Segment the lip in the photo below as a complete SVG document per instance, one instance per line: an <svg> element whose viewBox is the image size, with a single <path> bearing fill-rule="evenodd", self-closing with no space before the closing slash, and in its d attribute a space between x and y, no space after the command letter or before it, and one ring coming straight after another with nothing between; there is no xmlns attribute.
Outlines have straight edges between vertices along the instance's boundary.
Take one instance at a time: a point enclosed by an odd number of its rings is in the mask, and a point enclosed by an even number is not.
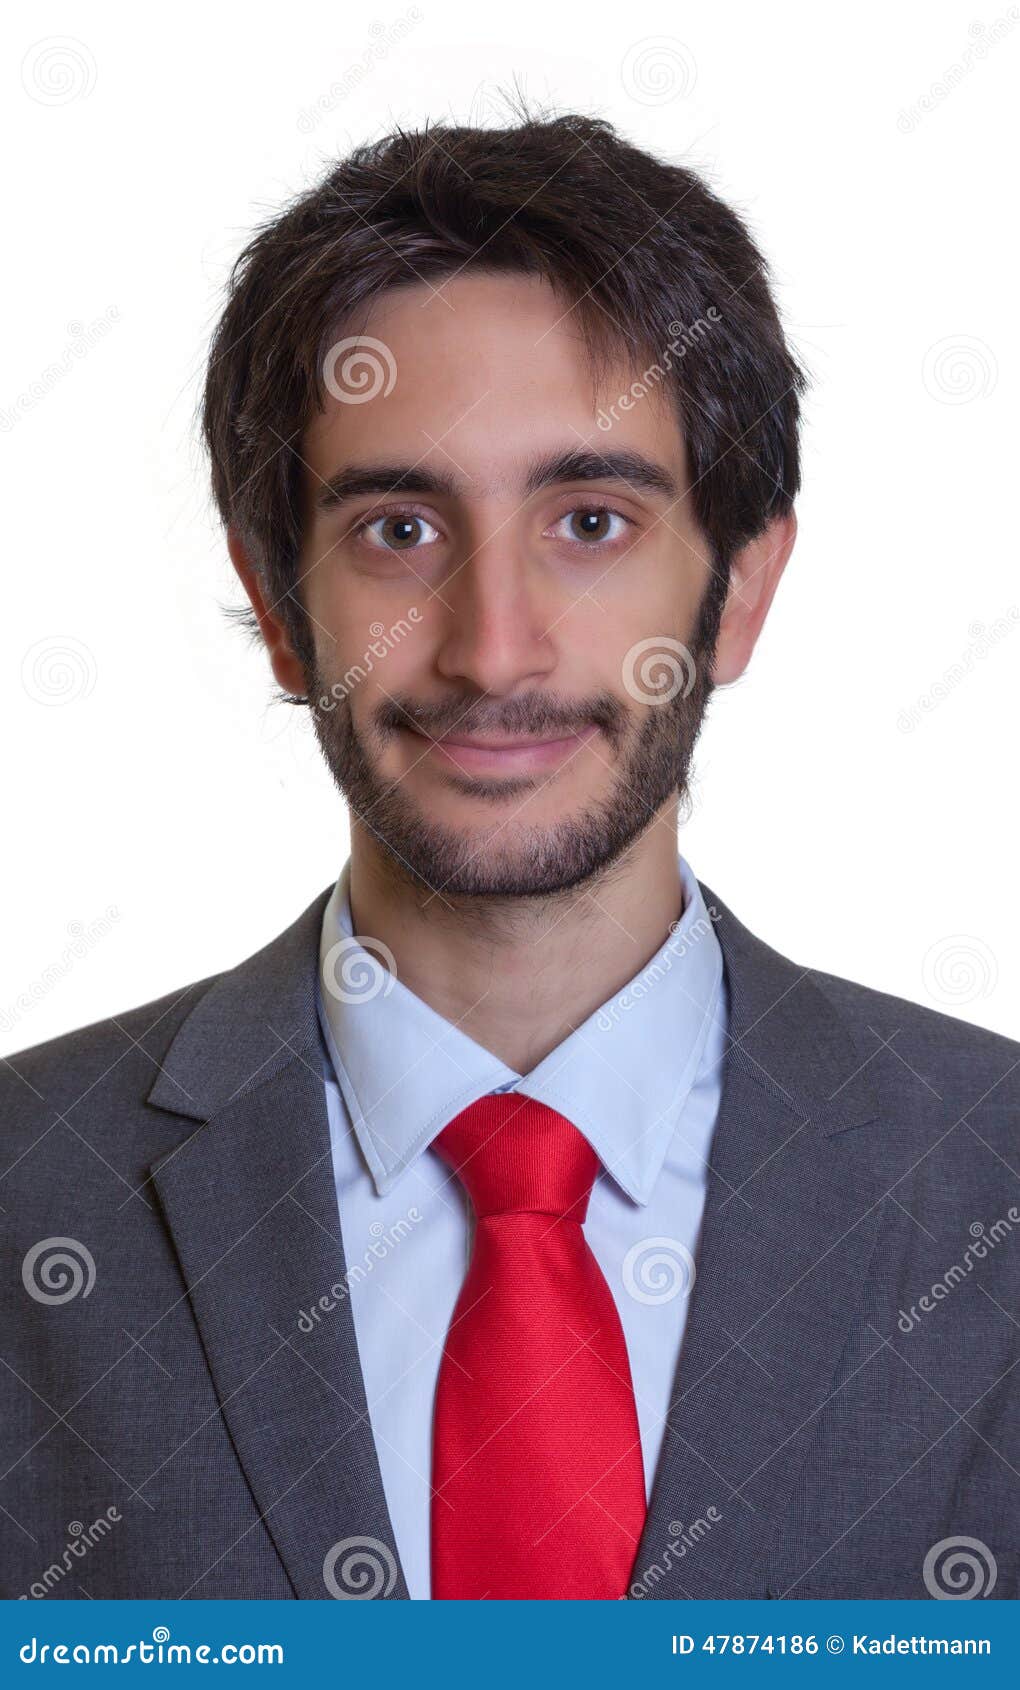
<svg viewBox="0 0 1020 1690"><path fill-rule="evenodd" d="M425 754L453 765L466 772L492 772L515 773L553 768L565 760L599 730L593 725L567 735L545 740L531 739L497 739L449 737L433 740L415 732L415 736L426 748Z"/></svg>

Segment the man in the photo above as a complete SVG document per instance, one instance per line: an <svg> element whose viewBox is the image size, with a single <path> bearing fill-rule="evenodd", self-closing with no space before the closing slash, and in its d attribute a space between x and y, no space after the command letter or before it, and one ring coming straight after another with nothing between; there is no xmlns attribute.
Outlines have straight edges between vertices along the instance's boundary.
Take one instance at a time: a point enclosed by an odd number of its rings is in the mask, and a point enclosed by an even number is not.
<svg viewBox="0 0 1020 1690"><path fill-rule="evenodd" d="M1018 1596L1018 1334L1020 1044L786 959L749 931L677 852L677 828L710 692L745 672L794 542L801 371L786 344L760 254L739 219L692 173L648 157L599 121L573 116L500 130L432 129L365 146L257 234L237 264L209 363L203 418L228 545L281 688L311 711L320 748L351 812L350 858L291 928L236 968L8 1060L5 1081L4 1596L337 1599Z"/></svg>

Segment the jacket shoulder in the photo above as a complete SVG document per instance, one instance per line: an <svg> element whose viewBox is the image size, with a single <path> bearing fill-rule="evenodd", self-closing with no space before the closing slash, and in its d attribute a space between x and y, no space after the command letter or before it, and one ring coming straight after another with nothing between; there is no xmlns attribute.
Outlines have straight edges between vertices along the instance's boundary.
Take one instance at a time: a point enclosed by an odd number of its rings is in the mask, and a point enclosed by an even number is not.
<svg viewBox="0 0 1020 1690"><path fill-rule="evenodd" d="M861 1059L877 1083L883 1102L895 1109L904 1124L910 1122L926 1133L934 1116L988 1133L1002 1154L1011 1145L1010 1161L1020 1142L1020 1040L951 1014L825 971L810 970L810 978L850 1029Z"/></svg>
<svg viewBox="0 0 1020 1690"><path fill-rule="evenodd" d="M810 977L838 1012L858 1030L881 1029L883 1037L894 1036L897 1028L919 1044L944 1054L949 1063L959 1056L1020 1063L1020 1041L946 1010L940 1010L823 970L810 969Z"/></svg>
<svg viewBox="0 0 1020 1690"><path fill-rule="evenodd" d="M0 1060L0 1133L9 1140L22 1123L30 1129L42 1114L48 1121L92 1099L100 1108L114 1097L123 1104L142 1103L178 1030L198 1000L222 977L215 973L139 1005L23 1049Z"/></svg>

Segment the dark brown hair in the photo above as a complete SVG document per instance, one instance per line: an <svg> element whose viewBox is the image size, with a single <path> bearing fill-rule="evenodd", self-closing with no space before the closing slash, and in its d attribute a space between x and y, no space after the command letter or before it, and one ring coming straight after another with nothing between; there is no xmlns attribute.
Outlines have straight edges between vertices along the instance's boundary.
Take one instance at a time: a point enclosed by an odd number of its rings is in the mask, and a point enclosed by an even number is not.
<svg viewBox="0 0 1020 1690"><path fill-rule="evenodd" d="M301 534L301 435L324 398L323 363L328 348L387 288L440 279L465 268L542 275L572 308L595 375L609 356L622 354L633 368L662 363L685 442L695 519L709 541L713 576L709 592L721 610L732 553L789 508L799 488L799 397L808 383L787 345L769 286L769 267L741 219L692 170L659 160L625 140L604 119L574 114L542 119L526 115L509 128L427 126L361 145L254 235L232 267L226 304L213 335L202 405L202 429L211 460L213 493L223 522L235 525L306 666L312 655L310 629L295 589Z"/></svg>

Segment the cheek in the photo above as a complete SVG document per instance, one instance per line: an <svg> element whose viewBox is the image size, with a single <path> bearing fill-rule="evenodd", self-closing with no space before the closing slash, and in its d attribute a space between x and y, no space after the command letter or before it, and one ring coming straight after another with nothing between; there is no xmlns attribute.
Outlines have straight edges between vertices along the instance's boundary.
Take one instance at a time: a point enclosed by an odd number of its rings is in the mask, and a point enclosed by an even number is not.
<svg viewBox="0 0 1020 1690"><path fill-rule="evenodd" d="M416 636L398 623L384 625L381 618L371 618L362 628L366 639L362 642L355 631L336 644L331 660L335 674L343 676L354 724L358 729L367 729L374 738L380 712L392 710L394 701L413 702L432 697L435 689L429 686L426 669L416 653Z"/></svg>
<svg viewBox="0 0 1020 1690"><path fill-rule="evenodd" d="M375 583L350 578L343 582L325 569L310 574L302 588L302 600L310 620L320 663L334 673L351 670L368 676L385 670L394 675L418 660L398 655L404 650L421 646L420 612L412 605L397 604L383 596Z"/></svg>
<svg viewBox="0 0 1020 1690"><path fill-rule="evenodd" d="M587 640L592 650L614 647L622 653L637 640L661 633L681 637L692 625L700 599L701 565L695 568L674 538L668 544L663 540L657 548L636 553L617 569L609 569L587 598L579 600L576 613L568 618L572 638Z"/></svg>
<svg viewBox="0 0 1020 1690"><path fill-rule="evenodd" d="M631 718L631 728L639 724L648 708L682 689L689 690L693 682L696 661L691 645L695 629L698 601L689 581L678 578L672 592L665 581L657 582L643 595L605 605L605 613L585 628L583 640L577 647L582 689L589 692L601 687L610 692Z"/></svg>
<svg viewBox="0 0 1020 1690"><path fill-rule="evenodd" d="M683 626L675 601L671 603L664 592L648 592L641 596L628 594L603 601L600 609L589 600L561 623L561 651L565 666L574 678L574 691L587 693L605 689L630 708L633 697L629 680L637 654L680 634Z"/></svg>

